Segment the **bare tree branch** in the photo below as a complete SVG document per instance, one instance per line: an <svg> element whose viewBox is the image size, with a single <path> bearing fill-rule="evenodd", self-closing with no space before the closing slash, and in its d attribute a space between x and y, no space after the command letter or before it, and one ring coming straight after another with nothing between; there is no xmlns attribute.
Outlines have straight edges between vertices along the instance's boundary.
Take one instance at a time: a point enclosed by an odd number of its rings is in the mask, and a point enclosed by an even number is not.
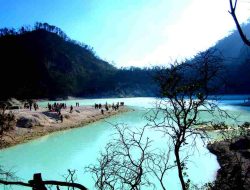
<svg viewBox="0 0 250 190"><path fill-rule="evenodd" d="M28 183L23 182L19 181L12 181L4 180L0 179L0 184L7 185L11 185L11 186L15 185L22 186L31 187L31 188L40 190L44 189L44 190L46 189L45 185L51 185L60 186L76 188L82 190L87 190L87 188L80 184L76 183L66 182L62 181L46 180L42 180L41 175L42 174L34 174L34 179L29 181ZM58 186L57 188L59 188Z"/></svg>
<svg viewBox="0 0 250 190"><path fill-rule="evenodd" d="M149 138L145 136L146 126L141 129L130 128L126 126L122 125L117 125L113 126L116 128L118 138L113 139L111 142L106 145L104 152L102 152L101 156L98 160L98 165L91 165L85 169L93 174L93 177L96 182L96 187L101 190L114 189L129 190L138 190L144 187L152 187L156 186L149 180L149 176L155 176L160 183L162 188L165 189L164 178L166 174L167 170L171 169L172 167L168 165L169 156L164 155L158 155L151 147L152 142Z"/></svg>
<svg viewBox="0 0 250 190"><path fill-rule="evenodd" d="M115 125L116 130L119 137L106 145L105 152L101 154L101 158L98 160L100 165L96 166L91 166L87 167L87 170L94 174L94 178L96 182L96 187L99 189L125 189L138 190L142 186L149 186L151 185L146 175L149 172L145 169L146 161L149 158L150 152L149 150L151 141L147 138L144 139L145 127L141 130L132 131L129 127Z"/></svg>
<svg viewBox="0 0 250 190"><path fill-rule="evenodd" d="M236 26L241 38L246 45L249 46L250 46L250 41L246 36L243 31L238 21L236 14L237 0L234 1L234 4L233 1L234 0L229 0L230 7L230 11L229 12L233 18L234 22L235 22Z"/></svg>

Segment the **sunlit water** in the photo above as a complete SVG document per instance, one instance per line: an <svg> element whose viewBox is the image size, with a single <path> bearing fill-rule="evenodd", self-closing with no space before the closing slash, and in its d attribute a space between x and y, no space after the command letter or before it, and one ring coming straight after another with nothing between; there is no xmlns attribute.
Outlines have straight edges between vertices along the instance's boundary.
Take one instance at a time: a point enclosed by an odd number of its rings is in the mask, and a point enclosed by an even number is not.
<svg viewBox="0 0 250 190"><path fill-rule="evenodd" d="M131 107L135 111L120 114L88 125L84 127L51 134L29 142L6 149L0 151L0 165L15 172L18 177L25 181L30 180L34 173L42 173L44 179L57 180L63 180L62 175L66 174L68 169L77 169L77 173L78 181L90 189L94 189L94 182L90 174L84 173L84 167L95 163L101 150L105 147L105 144L113 138L114 128L110 123L124 123L131 127L142 127L148 122L145 118L148 108L152 108L156 100L153 98L123 98L121 99L95 99L73 100L66 101L67 105L75 105L75 102L78 102L82 105L92 105L95 103L114 103L122 101L127 105ZM204 144L197 140L197 149L191 157L188 167L189 178L195 183L200 185L215 179L216 173L219 167L215 156L208 152ZM237 106L238 103L242 102L245 97L241 96L225 96L220 102L220 106L233 114L238 116L239 121L250 121L250 111L249 107L245 107ZM179 189L179 182L175 170L168 172L166 184L168 188L174 190ZM160 132L152 131L146 135L154 140L158 147L163 148L167 148L164 142L164 138ZM39 106L46 106L48 102L40 102ZM29 189L27 188L15 187L13 189ZM0 188L4 189L1 185Z"/></svg>

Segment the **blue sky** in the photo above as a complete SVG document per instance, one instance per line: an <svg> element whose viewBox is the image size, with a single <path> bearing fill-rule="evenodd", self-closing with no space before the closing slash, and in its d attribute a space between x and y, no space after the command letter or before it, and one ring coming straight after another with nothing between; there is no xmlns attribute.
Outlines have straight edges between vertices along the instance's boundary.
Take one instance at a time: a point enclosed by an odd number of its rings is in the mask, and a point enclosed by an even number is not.
<svg viewBox="0 0 250 190"><path fill-rule="evenodd" d="M234 24L228 12L228 0L0 0L0 27L19 27L23 25L33 25L36 21L41 22L46 22L59 27L71 38L85 43L93 47L99 57L114 63L118 66L147 66L163 64L167 64L176 59L181 59L190 57L199 51L206 49L225 36L234 28ZM250 15L249 8L250 4L239 1L238 13L240 22L245 22Z"/></svg>

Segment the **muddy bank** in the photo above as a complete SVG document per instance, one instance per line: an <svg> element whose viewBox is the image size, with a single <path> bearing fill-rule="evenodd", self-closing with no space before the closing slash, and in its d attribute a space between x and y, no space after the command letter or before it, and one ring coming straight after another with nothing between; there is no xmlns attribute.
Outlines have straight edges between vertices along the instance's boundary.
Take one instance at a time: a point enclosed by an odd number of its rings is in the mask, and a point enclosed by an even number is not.
<svg viewBox="0 0 250 190"><path fill-rule="evenodd" d="M1 149L20 144L39 137L44 136L53 132L70 129L73 128L82 127L87 124L103 119L110 117L110 116L124 112L131 111L128 107L122 106L117 110L112 110L106 111L102 114L100 109L96 109L91 106L82 106L78 107L74 107L72 114L69 109L62 109L61 113L63 117L63 123L59 116L56 112L49 112L47 108L39 108L37 111L25 109L13 110L12 111L15 116L16 120L16 126L13 127L13 130L6 132L2 139L0 146Z"/></svg>

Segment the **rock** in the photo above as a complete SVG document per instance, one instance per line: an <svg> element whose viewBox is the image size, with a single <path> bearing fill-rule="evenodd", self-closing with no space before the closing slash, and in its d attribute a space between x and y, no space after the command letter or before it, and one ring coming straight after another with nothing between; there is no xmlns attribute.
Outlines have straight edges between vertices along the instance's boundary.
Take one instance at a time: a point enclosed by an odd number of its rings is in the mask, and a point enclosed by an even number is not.
<svg viewBox="0 0 250 190"><path fill-rule="evenodd" d="M80 110L74 110L78 113L80 113Z"/></svg>
<svg viewBox="0 0 250 190"><path fill-rule="evenodd" d="M20 101L14 98L11 98L6 101L0 101L0 107L6 109L19 109L23 108L23 103Z"/></svg>
<svg viewBox="0 0 250 190"><path fill-rule="evenodd" d="M23 108L23 103L20 101L14 98L11 98L7 100L8 104L9 104L8 109L19 109Z"/></svg>
<svg viewBox="0 0 250 190"><path fill-rule="evenodd" d="M216 180L212 189L234 190L235 189L247 190L250 189L250 172L249 174L250 168L250 137L239 137L234 139L216 142L207 146L208 150L217 156L217 159L221 167L218 171Z"/></svg>
<svg viewBox="0 0 250 190"><path fill-rule="evenodd" d="M230 145L230 149L235 150L241 150L250 149L250 138L249 138L245 137L247 138L242 138L238 140L237 140L233 143Z"/></svg>
<svg viewBox="0 0 250 190"><path fill-rule="evenodd" d="M38 119L33 117L20 117L17 121L17 127L26 128L30 128L35 126L39 126L40 124L40 123Z"/></svg>
<svg viewBox="0 0 250 190"><path fill-rule="evenodd" d="M49 121L49 118L48 118L44 115L36 113L31 114L21 113L18 115L17 116L17 127L26 128L30 128L36 126L43 126L48 125Z"/></svg>

